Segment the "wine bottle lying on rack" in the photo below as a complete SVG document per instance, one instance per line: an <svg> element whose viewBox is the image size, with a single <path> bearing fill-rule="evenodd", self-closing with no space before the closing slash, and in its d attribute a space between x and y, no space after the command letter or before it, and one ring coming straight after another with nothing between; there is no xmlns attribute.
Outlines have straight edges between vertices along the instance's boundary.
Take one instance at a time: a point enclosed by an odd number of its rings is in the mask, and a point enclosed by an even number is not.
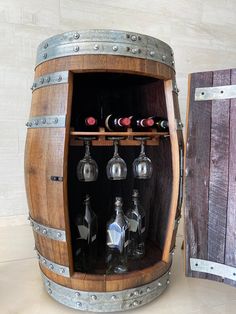
<svg viewBox="0 0 236 314"><path fill-rule="evenodd" d="M131 126L134 131L140 131L140 132L148 130L154 125L154 120L151 118L144 118L136 116L132 116L130 117L131 121Z"/></svg>
<svg viewBox="0 0 236 314"><path fill-rule="evenodd" d="M98 121L95 117L91 116L87 116L89 117L82 117L77 119L76 124L76 130L81 131L98 131Z"/></svg>
<svg viewBox="0 0 236 314"><path fill-rule="evenodd" d="M168 132L169 129L168 120L164 118L156 116L151 116L150 119L151 119L155 122L154 123L152 127L156 129L159 132Z"/></svg>
<svg viewBox="0 0 236 314"><path fill-rule="evenodd" d="M129 117L116 116L112 114L109 114L105 119L105 125L104 125L107 131L125 131L130 127L131 123L131 121Z"/></svg>

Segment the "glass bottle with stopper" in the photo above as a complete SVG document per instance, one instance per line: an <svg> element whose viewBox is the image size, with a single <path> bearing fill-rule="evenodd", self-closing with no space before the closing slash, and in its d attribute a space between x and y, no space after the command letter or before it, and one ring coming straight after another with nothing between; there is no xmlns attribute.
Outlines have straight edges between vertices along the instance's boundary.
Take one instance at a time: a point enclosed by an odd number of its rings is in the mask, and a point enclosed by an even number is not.
<svg viewBox="0 0 236 314"><path fill-rule="evenodd" d="M97 232L98 228L97 217L91 207L90 200L90 196L87 194L83 203L83 207L81 212L77 215L75 219L76 235L75 240L76 238L76 250L75 254L76 262L76 267L78 271L85 272L92 272L94 268L94 264L96 259L97 249Z"/></svg>
<svg viewBox="0 0 236 314"><path fill-rule="evenodd" d="M116 274L127 272L128 268L127 263L127 249L129 242L129 225L127 217L125 216L122 208L123 204L121 197L115 197L115 214L112 218L107 224L107 243L106 241L107 249L107 274L114 273L118 273Z"/></svg>
<svg viewBox="0 0 236 314"><path fill-rule="evenodd" d="M129 221L129 223L130 241L128 247L128 255L130 258L137 259L143 257L145 253L145 239L146 221L145 212L139 200L139 194L138 190L134 189L133 191L132 198L132 203L131 207L126 214L127 217Z"/></svg>

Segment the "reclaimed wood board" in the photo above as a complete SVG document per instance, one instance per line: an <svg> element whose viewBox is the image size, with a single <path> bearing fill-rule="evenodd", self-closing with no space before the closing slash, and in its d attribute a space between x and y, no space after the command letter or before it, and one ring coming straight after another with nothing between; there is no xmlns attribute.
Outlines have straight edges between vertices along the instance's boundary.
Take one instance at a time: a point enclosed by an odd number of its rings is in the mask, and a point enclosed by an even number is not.
<svg viewBox="0 0 236 314"><path fill-rule="evenodd" d="M186 139L187 147L185 161L185 228L186 232L185 237L186 271L187 276L209 279L227 283L236 286L236 281L223 278L223 276L214 275L204 272L192 271L190 265L190 258L196 258L236 267L236 258L235 254L236 246L235 230L236 226L236 165L235 161L236 153L236 134L234 126L236 121L236 99L227 99L207 100L201 101L195 100L195 89L199 87L207 87L231 85L236 85L236 70L223 70L221 71L195 73L190 75L189 84L189 95Z"/></svg>

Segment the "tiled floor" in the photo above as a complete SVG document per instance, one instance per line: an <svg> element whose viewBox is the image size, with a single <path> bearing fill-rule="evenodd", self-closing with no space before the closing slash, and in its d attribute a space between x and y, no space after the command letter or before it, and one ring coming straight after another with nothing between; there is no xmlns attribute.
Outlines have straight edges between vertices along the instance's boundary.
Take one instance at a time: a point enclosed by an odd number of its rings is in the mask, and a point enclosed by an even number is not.
<svg viewBox="0 0 236 314"><path fill-rule="evenodd" d="M77 311L67 308L51 299L45 291L44 291L39 270L33 249L34 243L31 228L26 225L18 226L0 227L0 313L5 314L57 314L78 313ZM226 285L204 280L185 278L183 268L183 253L180 248L182 242L181 229L177 241L176 253L172 270L171 283L169 287L160 298L145 306L129 312L134 313L183 314L236 314L236 289Z"/></svg>

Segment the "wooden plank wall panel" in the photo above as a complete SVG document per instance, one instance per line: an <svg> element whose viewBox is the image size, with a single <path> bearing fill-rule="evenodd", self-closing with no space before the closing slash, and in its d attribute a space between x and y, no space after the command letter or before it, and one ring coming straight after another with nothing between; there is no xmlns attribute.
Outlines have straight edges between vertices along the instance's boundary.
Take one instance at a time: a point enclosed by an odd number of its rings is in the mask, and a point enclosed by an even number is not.
<svg viewBox="0 0 236 314"><path fill-rule="evenodd" d="M206 72L204 73L197 73L190 76L191 81L189 91L190 95L189 110L188 114L189 118L189 123L187 132L186 171L186 190L185 213L185 217L186 231L185 235L186 269L186 274L193 277L206 278L206 274L202 273L191 272L189 261L190 257L203 259L207 259L208 255L208 249L207 245L208 237L207 233L208 223L208 194L209 176L210 140L211 110L211 101L202 101L200 102L194 101L195 88L200 87L207 87L212 86L212 72Z"/></svg>
<svg viewBox="0 0 236 314"><path fill-rule="evenodd" d="M208 260L220 263L224 263L226 232L227 203L228 191L228 168L229 146L229 105L230 101L226 99L227 100L212 100L211 142L210 165L209 199L208 237ZM223 71L215 71L213 75L213 86L219 86L230 85L230 70L225 70ZM214 276L214 280L222 281L222 277ZM207 278L211 279L210 274Z"/></svg>
<svg viewBox="0 0 236 314"><path fill-rule="evenodd" d="M236 127L235 129L236 123L236 99L231 99L230 104L230 117L229 124L230 128L229 139L229 176L228 199L227 224L226 238L225 257L225 264L231 266L236 267L236 253L235 255L236 249ZM231 70L231 84L234 85L236 84L236 69ZM236 287L236 281L225 279L225 282L232 285Z"/></svg>

